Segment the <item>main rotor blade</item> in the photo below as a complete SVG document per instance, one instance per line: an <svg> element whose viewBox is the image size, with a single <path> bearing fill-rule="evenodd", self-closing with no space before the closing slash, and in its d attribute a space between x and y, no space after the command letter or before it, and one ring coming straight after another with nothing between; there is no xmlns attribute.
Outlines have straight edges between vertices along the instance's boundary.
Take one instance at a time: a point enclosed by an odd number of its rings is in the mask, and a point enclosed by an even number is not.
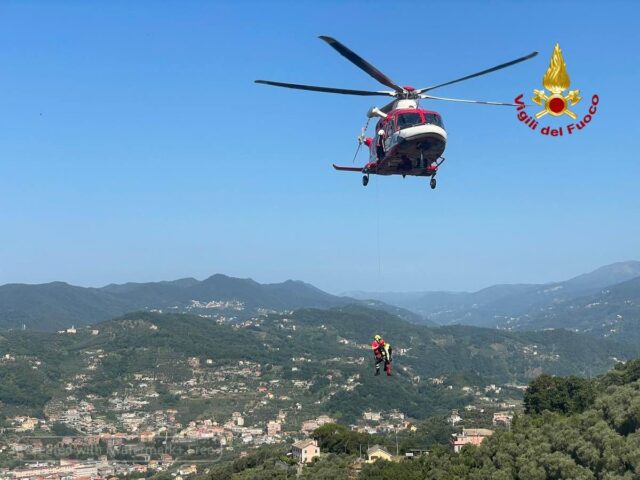
<svg viewBox="0 0 640 480"><path fill-rule="evenodd" d="M354 90L329 87L325 87L290 83L278 82L263 80L255 80L255 83L294 89L314 91L328 93L333 93L349 95L368 96L394 96L396 92L382 91Z"/></svg>
<svg viewBox="0 0 640 480"><path fill-rule="evenodd" d="M534 57L539 54L535 51L527 55L511 61L506 63L501 64L485 70L454 80L436 85L424 88L418 89L416 93L421 93L445 86L449 85L473 78L480 76L505 68L527 60Z"/></svg>
<svg viewBox="0 0 640 480"><path fill-rule="evenodd" d="M392 80L375 67L351 50L333 38L328 36L320 36L318 37L328 43L328 44L351 62L367 73L379 82L393 89L397 92L404 92L403 88L394 83Z"/></svg>
<svg viewBox="0 0 640 480"><path fill-rule="evenodd" d="M472 100L451 98L442 97L438 97L425 94L421 94L419 98L425 99L438 100L456 102L464 103L483 104L487 105L508 106L518 106L518 104L500 102Z"/></svg>

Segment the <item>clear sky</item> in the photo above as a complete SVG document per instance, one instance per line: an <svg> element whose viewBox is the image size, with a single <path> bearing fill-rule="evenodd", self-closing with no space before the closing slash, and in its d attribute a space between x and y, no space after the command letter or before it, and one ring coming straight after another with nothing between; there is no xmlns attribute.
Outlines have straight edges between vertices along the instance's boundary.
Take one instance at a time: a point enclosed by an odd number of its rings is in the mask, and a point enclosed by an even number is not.
<svg viewBox="0 0 640 480"><path fill-rule="evenodd" d="M0 283L62 281L95 287L111 282L163 280L189 276L203 278L217 272L269 282L300 278L331 292L361 290L475 289L501 282L539 282L563 279L614 261L640 258L639 69L639 2L403 2L19 1L3 0L0 11ZM380 89L377 83L316 38L322 34L334 36L403 85L425 86L461 76L537 50L539 57L506 70L432 92L442 96L509 101L540 87L555 41L561 44L572 83L586 98L575 109L584 115L592 92L601 97L598 111L588 128L573 137L547 138L522 127L513 108L429 102L428 107L442 113L450 137L437 189L431 192L425 179L374 176L365 189L358 174L333 172L331 162L350 165L367 109L386 100L294 91L253 84L258 78L352 88Z"/></svg>

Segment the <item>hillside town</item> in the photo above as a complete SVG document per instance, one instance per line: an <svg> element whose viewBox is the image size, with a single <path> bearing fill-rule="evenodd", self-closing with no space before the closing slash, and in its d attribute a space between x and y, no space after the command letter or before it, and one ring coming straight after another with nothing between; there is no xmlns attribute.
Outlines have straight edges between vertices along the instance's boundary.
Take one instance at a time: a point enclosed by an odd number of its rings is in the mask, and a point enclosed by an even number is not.
<svg viewBox="0 0 640 480"><path fill-rule="evenodd" d="M17 414L9 418L0 436L1 478L24 479L106 478L125 475L147 475L153 471L168 471L183 477L224 456L239 456L265 445L291 445L290 454L304 464L320 454L312 436L317 429L337 420L326 413L326 406L334 397L351 392L360 386L367 371L370 345L337 335L334 342L356 354L328 356L318 360L305 355L293 356L274 368L250 360L222 361L213 355L181 357L169 352L156 351L153 364L122 377L118 388L101 389L94 384L99 373L115 361L117 354L103 348L86 348L76 353L77 371L63 386L64 393L47 401L40 416ZM398 367L414 386L425 384L428 388L461 396L469 401L463 409L452 410L442 421L459 431L450 443L454 451L467 443L476 444L490 434L473 432L476 425L508 430L514 413L520 408L521 385L460 385L443 375L423 379L407 362ZM417 432L419 423L398 409L363 409L358 419L347 426L351 431L370 435L393 436L405 432ZM231 323L232 329L275 328L288 336L299 334L298 325L285 313L272 318L261 316ZM100 339L112 333L100 328L71 326L58 332L60 338ZM6 354L0 360L6 364L22 364L35 371L47 367L46 362L35 353L31 355ZM240 308L239 303L210 301L205 304L194 302L194 308ZM160 330L154 322L136 321L131 326L154 334ZM411 356L411 348L400 347L395 354L400 358ZM321 397L313 393L320 383L325 390ZM522 353L536 355L536 346L530 346ZM369 457L385 453L380 445ZM327 327L321 323L315 329L326 333ZM217 323L229 322L218 318Z"/></svg>
<svg viewBox="0 0 640 480"><path fill-rule="evenodd" d="M247 413L235 411L227 418L201 418L181 424L178 409L170 408L148 411L144 408L150 404L144 395L151 380L141 375L135 375L141 386L135 395L133 391L123 398L110 398L108 403L112 416L97 411L90 398L79 400L70 394L64 401L51 402L46 408L47 418L39 418L18 415L12 418L0 437L0 456L20 461L18 466L0 468L0 479L46 479L50 480L110 478L114 476L146 475L152 472L170 471L182 478L196 473L226 454L240 455L264 445L289 443L291 456L302 464L308 463L321 454L313 435L314 431L324 425L336 422L334 418L323 414L303 420L297 427L291 428L288 410L279 410L275 416L264 421L256 421ZM403 431L416 432L416 424L399 410L381 411L363 411L359 421L349 426L352 431L374 435L396 434ZM466 444L476 445L493 432L487 429L463 429L451 439L451 447L456 451ZM493 427L501 428L508 427L513 417L513 410L492 413ZM468 405L463 413L453 410L447 419L452 425L463 423L465 412L474 413L484 408ZM381 445L366 451L367 462L389 455L389 460L396 460ZM255 375L254 366L237 365L245 376ZM56 434L62 426L76 434ZM262 387L261 393L270 393Z"/></svg>

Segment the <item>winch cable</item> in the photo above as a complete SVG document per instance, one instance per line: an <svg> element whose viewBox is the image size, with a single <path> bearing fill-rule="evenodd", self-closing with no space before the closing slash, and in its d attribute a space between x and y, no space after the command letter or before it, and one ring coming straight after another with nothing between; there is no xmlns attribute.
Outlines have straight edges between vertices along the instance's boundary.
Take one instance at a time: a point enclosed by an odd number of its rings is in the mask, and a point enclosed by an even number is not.
<svg viewBox="0 0 640 480"><path fill-rule="evenodd" d="M376 199L376 230L377 248L378 270L378 291L382 291L381 259L380 246L380 212L379 189L377 180L378 179L374 180L375 185Z"/></svg>

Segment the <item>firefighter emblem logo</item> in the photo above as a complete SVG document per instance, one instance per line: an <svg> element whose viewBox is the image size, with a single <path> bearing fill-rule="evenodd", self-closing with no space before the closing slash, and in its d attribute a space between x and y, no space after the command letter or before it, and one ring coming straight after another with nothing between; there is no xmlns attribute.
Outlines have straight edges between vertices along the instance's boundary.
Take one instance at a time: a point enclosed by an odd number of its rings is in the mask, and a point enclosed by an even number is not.
<svg viewBox="0 0 640 480"><path fill-rule="evenodd" d="M579 89L569 90L570 80L560 46L556 42L548 68L543 77L543 89L533 89L533 104L527 104L525 99L527 95L520 93L514 100L519 121L533 131L536 131L545 136L558 137L573 135L585 129L594 118L598 110L600 99L597 94L591 94L591 104L587 106L583 103L574 110L575 106L582 100ZM540 105L543 109L535 113L529 113L526 108L534 106ZM573 121L564 125L560 123L564 115L568 116ZM543 117L547 120L551 120L547 125L540 125L538 120Z"/></svg>
<svg viewBox="0 0 640 480"><path fill-rule="evenodd" d="M579 90L571 90L565 95L562 94L570 87L570 79L566 67L562 52L558 43L556 43L549 66L543 78L543 82L544 90L533 89L534 95L532 99L535 103L543 107L544 109L535 114L536 119L548 114L555 116L567 115L573 119L577 118L576 114L568 108L578 104L582 98ZM545 89L551 93L546 93Z"/></svg>

